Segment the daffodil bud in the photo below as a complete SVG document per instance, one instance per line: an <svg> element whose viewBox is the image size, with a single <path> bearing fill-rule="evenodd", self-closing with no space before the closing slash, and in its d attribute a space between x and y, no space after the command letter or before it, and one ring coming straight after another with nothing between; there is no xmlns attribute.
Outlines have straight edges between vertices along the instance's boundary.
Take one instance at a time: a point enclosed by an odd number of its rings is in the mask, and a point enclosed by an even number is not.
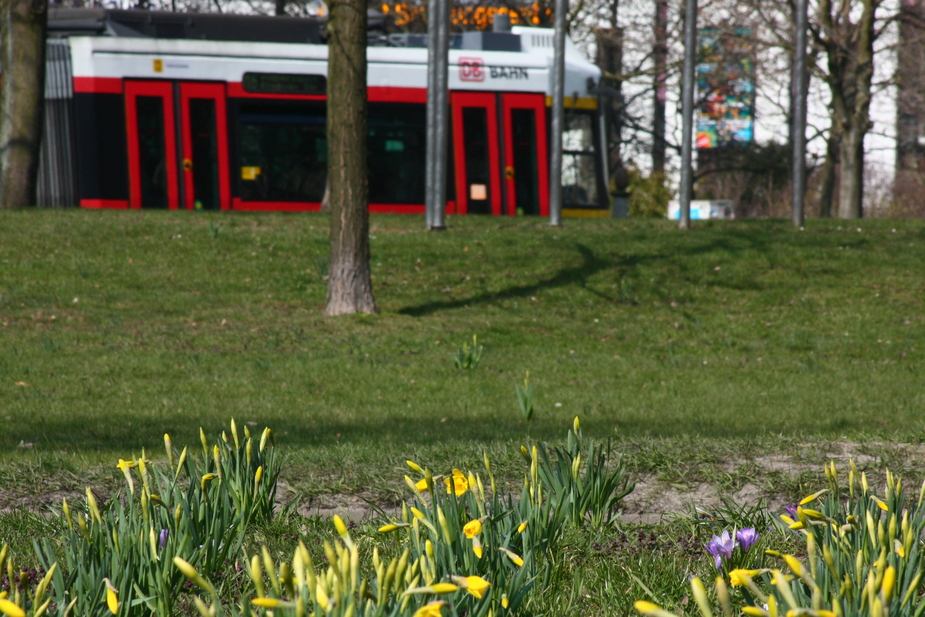
<svg viewBox="0 0 925 617"><path fill-rule="evenodd" d="M268 441L273 443L272 430L268 427L264 429L261 437L259 451L262 453L265 449Z"/></svg>
<svg viewBox="0 0 925 617"><path fill-rule="evenodd" d="M208 456L209 454L208 442L206 436L201 426L200 429L200 439L203 449L204 456Z"/></svg>
<svg viewBox="0 0 925 617"><path fill-rule="evenodd" d="M236 448L240 448L239 437L236 425L234 418L231 418L230 427L232 435Z"/></svg>
<svg viewBox="0 0 925 617"><path fill-rule="evenodd" d="M91 514L98 524L102 525L102 521L101 516L95 496L89 486L86 491L88 506L90 510Z"/></svg>
<svg viewBox="0 0 925 617"><path fill-rule="evenodd" d="M253 455L253 443L252 438L248 437L246 444L245 450L247 465L250 466L252 461Z"/></svg>
<svg viewBox="0 0 925 617"><path fill-rule="evenodd" d="M577 436L580 432L580 421L578 416L575 416L574 420L573 421L573 431Z"/></svg>
<svg viewBox="0 0 925 617"><path fill-rule="evenodd" d="M173 468L173 449L172 442L168 433L164 433L164 441L165 449L168 459L168 464Z"/></svg>
<svg viewBox="0 0 925 617"><path fill-rule="evenodd" d="M69 506L65 497L62 500L62 512L64 515L68 525L69 530L73 527L73 522ZM0 569L2 569L3 559L1 555L0 558ZM0 554L4 556L5 552L6 546L4 546L4 552Z"/></svg>
<svg viewBox="0 0 925 617"><path fill-rule="evenodd" d="M187 456L188 452L188 448L185 446L181 452L178 461L175 473L175 481L178 477L185 463Z"/></svg>
<svg viewBox="0 0 925 617"><path fill-rule="evenodd" d="M712 608L707 596L705 588L702 582L699 578L695 577L691 579L691 584L692 592L703 617L713 617Z"/></svg>
<svg viewBox="0 0 925 617"><path fill-rule="evenodd" d="M263 579L263 571L260 563L260 559L256 554L251 558L250 567L250 575L255 587L256 594L261 597L265 595L265 591Z"/></svg>

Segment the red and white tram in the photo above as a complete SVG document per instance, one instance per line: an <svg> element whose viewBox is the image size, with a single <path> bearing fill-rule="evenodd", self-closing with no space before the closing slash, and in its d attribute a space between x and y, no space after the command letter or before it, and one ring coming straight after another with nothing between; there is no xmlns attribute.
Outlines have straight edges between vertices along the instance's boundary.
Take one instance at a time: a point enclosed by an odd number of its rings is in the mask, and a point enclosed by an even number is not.
<svg viewBox="0 0 925 617"><path fill-rule="evenodd" d="M65 35L49 42L46 129L40 173L40 200L47 205L79 205L86 208L176 208L252 211L309 211L319 209L325 187L327 48L317 40L317 23L307 30L293 19L251 18L96 10L89 13L71 10L51 22L51 34ZM551 84L552 30L514 27L510 32L474 32L455 36L450 56L451 150L447 210L448 214L548 215L548 131ZM426 39L418 35L393 35L368 48L368 131L370 212L423 213L424 209ZM603 216L609 209L596 86L601 73L570 44L567 52L565 157L563 178L565 215ZM284 40L215 40L222 29L233 32L225 37Z"/></svg>

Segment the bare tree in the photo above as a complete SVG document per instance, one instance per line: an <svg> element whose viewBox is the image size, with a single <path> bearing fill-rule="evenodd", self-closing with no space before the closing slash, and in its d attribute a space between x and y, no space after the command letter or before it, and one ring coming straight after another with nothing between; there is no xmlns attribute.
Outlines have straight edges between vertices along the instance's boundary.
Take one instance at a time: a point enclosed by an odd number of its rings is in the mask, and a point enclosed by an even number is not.
<svg viewBox="0 0 925 617"><path fill-rule="evenodd" d="M44 107L45 43L47 25L47 0L0 0L0 65L3 71L0 93L0 207L10 208L36 205L37 176Z"/></svg>
<svg viewBox="0 0 925 617"><path fill-rule="evenodd" d="M370 262L367 162L367 63L366 54L367 32L367 0L331 0L329 5L328 40L329 56L328 75L327 124L331 214L329 276L326 315L339 315L359 312L376 313L377 309L372 292Z"/></svg>
<svg viewBox="0 0 925 617"><path fill-rule="evenodd" d="M825 52L827 63L826 82L831 93L833 118L840 121L838 156L840 171L838 179L838 216L847 219L862 217L864 150L864 139L871 127L870 110L874 69L874 42L879 33L874 23L883 0L860 0L854 3L847 0L840 0L835 4L830 0L820 0L818 8L818 29L815 36L817 43Z"/></svg>

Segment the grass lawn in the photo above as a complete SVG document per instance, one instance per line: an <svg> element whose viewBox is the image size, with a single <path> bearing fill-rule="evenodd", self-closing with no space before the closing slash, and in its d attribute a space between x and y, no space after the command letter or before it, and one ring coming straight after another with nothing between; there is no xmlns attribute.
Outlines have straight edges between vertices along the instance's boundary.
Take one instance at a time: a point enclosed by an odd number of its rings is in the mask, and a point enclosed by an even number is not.
<svg viewBox="0 0 925 617"><path fill-rule="evenodd" d="M571 220L557 230L536 219L451 218L446 233L425 232L420 216L373 216L371 236L374 288L381 315L324 318L328 220L325 216L40 210L0 213L0 509L28 497L117 484L115 460L146 449L159 455L165 431L179 444L197 444L199 426L214 435L230 420L273 428L289 459L282 479L304 498L326 494L359 494L390 504L401 491L406 457L438 469L479 467L483 449L494 459L500 475L516 485L523 466L518 447L528 439L560 439L577 414L587 435L613 439L629 453L629 468L671 486L708 482L733 491L761 477L770 491L798 495L810 480L762 467L759 458L785 454L819 467L844 442L854 442L859 456L921 478L919 443L924 439L925 223L918 221L810 221L802 232L783 221L704 222L685 234L666 221ZM455 370L452 353L475 334L486 349L481 364L473 370ZM528 371L536 393L536 415L530 423L521 418L514 389Z"/></svg>

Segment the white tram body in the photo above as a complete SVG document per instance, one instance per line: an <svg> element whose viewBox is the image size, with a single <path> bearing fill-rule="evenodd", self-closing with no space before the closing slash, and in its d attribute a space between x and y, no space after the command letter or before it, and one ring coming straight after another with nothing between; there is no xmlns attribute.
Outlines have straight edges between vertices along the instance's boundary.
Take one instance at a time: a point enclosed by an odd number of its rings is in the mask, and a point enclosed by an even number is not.
<svg viewBox="0 0 925 617"><path fill-rule="evenodd" d="M326 176L326 114L327 46L298 34L283 43L264 40L209 40L191 16L154 14L158 19L175 18L167 31L140 12L96 10L87 15L71 9L50 31L60 37L49 41L46 127L40 171L40 199L44 205L75 205L93 208L164 208L307 211L319 209ZM447 213L548 214L548 138L553 32L547 29L516 27L505 33L472 32L454 36L449 71L451 142ZM426 37L418 35L393 35L368 48L369 153L370 211L414 214L424 210L425 122L427 63ZM608 200L597 89L601 73L569 41L566 56L566 110L564 189L566 214L595 216L606 212ZM272 33L273 18L234 18L240 29L252 24ZM288 19L288 28L301 28L300 20ZM221 16L208 17L221 26Z"/></svg>

